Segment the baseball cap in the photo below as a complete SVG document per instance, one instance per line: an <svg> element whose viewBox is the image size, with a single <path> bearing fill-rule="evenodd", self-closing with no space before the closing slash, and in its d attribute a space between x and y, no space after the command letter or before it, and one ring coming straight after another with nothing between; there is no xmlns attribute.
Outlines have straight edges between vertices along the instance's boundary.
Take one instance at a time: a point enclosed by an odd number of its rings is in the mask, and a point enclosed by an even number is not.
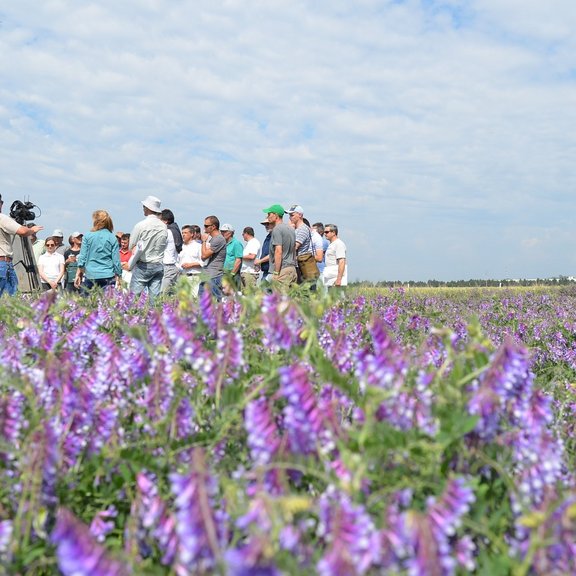
<svg viewBox="0 0 576 576"><path fill-rule="evenodd" d="M282 206L278 204L275 204L269 207L270 208L263 209L263 212L267 213L272 213L276 214L281 217L285 214L285 210Z"/></svg>
<svg viewBox="0 0 576 576"><path fill-rule="evenodd" d="M55 229L52 234L51 236L54 237L58 237L63 238L64 236L62 230L58 229Z"/></svg>
<svg viewBox="0 0 576 576"><path fill-rule="evenodd" d="M222 232L229 231L233 232L234 230L233 226L230 224L226 223L220 226L220 231Z"/></svg>
<svg viewBox="0 0 576 576"><path fill-rule="evenodd" d="M301 206L299 205L292 205L287 211L287 213L291 214L294 213L304 214L304 212Z"/></svg>
<svg viewBox="0 0 576 576"><path fill-rule="evenodd" d="M269 223L270 222L266 219L265 219L259 223L263 225L268 225Z"/></svg>
<svg viewBox="0 0 576 576"><path fill-rule="evenodd" d="M77 231L76 231L71 234L72 239L73 238L83 237L82 236L84 235L81 232Z"/></svg>

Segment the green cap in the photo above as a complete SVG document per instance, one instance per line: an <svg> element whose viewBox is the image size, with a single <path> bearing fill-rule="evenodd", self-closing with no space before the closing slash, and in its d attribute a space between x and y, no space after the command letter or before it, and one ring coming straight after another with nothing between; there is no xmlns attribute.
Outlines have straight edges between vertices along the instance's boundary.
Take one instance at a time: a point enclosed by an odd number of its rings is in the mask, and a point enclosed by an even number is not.
<svg viewBox="0 0 576 576"><path fill-rule="evenodd" d="M285 214L285 210L282 206L278 204L275 204L269 207L270 208L263 209L263 212L267 213L272 213L276 214L281 217Z"/></svg>

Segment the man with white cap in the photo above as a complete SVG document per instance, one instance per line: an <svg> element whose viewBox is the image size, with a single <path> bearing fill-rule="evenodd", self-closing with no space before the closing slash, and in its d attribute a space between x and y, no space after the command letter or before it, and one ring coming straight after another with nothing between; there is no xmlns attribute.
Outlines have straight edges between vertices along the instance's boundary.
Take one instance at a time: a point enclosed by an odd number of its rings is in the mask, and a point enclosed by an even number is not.
<svg viewBox="0 0 576 576"><path fill-rule="evenodd" d="M81 250L83 235L80 231L74 231L69 238L70 248L66 249L64 256L65 269L66 271L64 279L64 285L67 291L72 292L80 292L80 289L75 287L74 283L78 267L77 260Z"/></svg>
<svg viewBox="0 0 576 576"><path fill-rule="evenodd" d="M130 285L130 292L139 294L147 288L149 297L153 299L159 295L161 288L164 268L163 263L164 252L167 244L167 226L160 218L162 210L160 200L154 196L148 196L141 202L145 218L136 224L130 235L129 249L132 250L137 247Z"/></svg>
<svg viewBox="0 0 576 576"><path fill-rule="evenodd" d="M56 247L55 253L59 253L63 255L66 251L66 247L63 243L63 239L64 235L61 229L55 229L51 236L54 240Z"/></svg>
<svg viewBox="0 0 576 576"><path fill-rule="evenodd" d="M262 273L261 281L265 282L269 281L269 253L271 234L273 227L266 217L266 219L259 223L264 225L267 233L266 237L263 241L257 257L254 262L255 266L259 267L259 268Z"/></svg>
<svg viewBox="0 0 576 576"><path fill-rule="evenodd" d="M320 274L316 262L316 257L314 251L311 229L305 224L303 208L299 205L293 205L287 211L289 215L290 221L295 230L295 244L296 256L301 278L300 279L301 283L307 281L311 283L310 289L315 289L315 283Z"/></svg>
<svg viewBox="0 0 576 576"><path fill-rule="evenodd" d="M241 287L240 276L240 272L242 261L243 251L243 247L239 240L234 237L234 227L230 224L224 224L220 227L220 231L226 241L226 256L223 269L225 273L229 273L232 277L234 284L233 288L237 290Z"/></svg>

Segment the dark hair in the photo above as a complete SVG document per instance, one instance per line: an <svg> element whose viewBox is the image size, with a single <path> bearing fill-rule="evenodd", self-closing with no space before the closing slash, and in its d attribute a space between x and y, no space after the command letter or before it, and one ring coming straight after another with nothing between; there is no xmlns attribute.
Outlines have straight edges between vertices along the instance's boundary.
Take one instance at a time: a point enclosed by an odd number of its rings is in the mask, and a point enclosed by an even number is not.
<svg viewBox="0 0 576 576"><path fill-rule="evenodd" d="M168 225L174 223L175 219L173 212L169 209L163 209L161 213L161 220L165 221Z"/></svg>
<svg viewBox="0 0 576 576"><path fill-rule="evenodd" d="M220 223L219 220L216 216L212 215L210 216L208 216L204 219L209 221L212 226L213 224L218 231L220 227Z"/></svg>
<svg viewBox="0 0 576 576"><path fill-rule="evenodd" d="M130 239L130 235L129 233L125 233L121 235L120 239L123 240L128 240Z"/></svg>
<svg viewBox="0 0 576 576"><path fill-rule="evenodd" d="M253 228L249 226L248 226L244 228L243 233L248 234L251 236L255 236L255 233Z"/></svg>
<svg viewBox="0 0 576 576"><path fill-rule="evenodd" d="M194 234L200 234L201 232L201 230L199 226L197 225L193 225L187 224L183 226L182 227L182 231L187 230Z"/></svg>
<svg viewBox="0 0 576 576"><path fill-rule="evenodd" d="M319 234L323 234L324 230L324 226L322 222L318 222L312 225L314 226L312 227L316 228Z"/></svg>

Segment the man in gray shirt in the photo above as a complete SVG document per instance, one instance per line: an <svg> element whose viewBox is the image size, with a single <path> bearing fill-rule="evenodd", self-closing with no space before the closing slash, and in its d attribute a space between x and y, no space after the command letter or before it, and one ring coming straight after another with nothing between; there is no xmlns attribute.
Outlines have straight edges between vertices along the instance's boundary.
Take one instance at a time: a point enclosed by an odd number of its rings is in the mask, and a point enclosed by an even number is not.
<svg viewBox="0 0 576 576"><path fill-rule="evenodd" d="M156 196L149 196L142 202L145 218L136 224L130 235L129 250L136 248L139 253L134 267L130 284L130 291L138 295L147 288L150 299L157 297L160 293L163 276L163 260L167 242L167 225L160 219L161 211L161 202Z"/></svg>
<svg viewBox="0 0 576 576"><path fill-rule="evenodd" d="M203 271L203 275L207 276L207 280L201 281L199 289L199 296L202 296L205 289L209 289L214 297L219 301L222 299L222 283L223 269L226 256L226 242L219 229L220 225L218 217L213 216L207 216L204 220L204 232L201 236L202 242L201 255L206 264Z"/></svg>
<svg viewBox="0 0 576 576"><path fill-rule="evenodd" d="M263 210L267 214L269 223L273 226L270 243L269 260L270 265L269 269L272 286L276 286L282 289L286 289L297 282L297 278L295 252L295 230L282 221L285 211L280 204L275 204Z"/></svg>

